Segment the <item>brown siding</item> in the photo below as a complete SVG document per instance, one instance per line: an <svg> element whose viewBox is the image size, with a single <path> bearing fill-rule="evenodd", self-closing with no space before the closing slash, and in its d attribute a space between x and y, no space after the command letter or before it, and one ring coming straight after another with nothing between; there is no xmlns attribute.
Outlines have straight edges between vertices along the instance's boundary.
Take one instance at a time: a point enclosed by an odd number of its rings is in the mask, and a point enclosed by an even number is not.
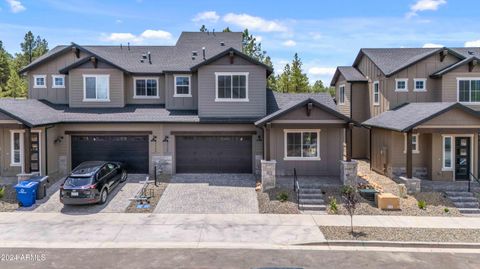
<svg viewBox="0 0 480 269"><path fill-rule="evenodd" d="M340 75L337 80L336 85L335 83L336 94L335 99L337 103L337 107L340 112L345 115L349 117L351 116L350 107L350 102L351 84L345 81L345 78L341 75ZM341 85L345 86L345 99L343 104L340 104L340 86L343 86Z"/></svg>
<svg viewBox="0 0 480 269"><path fill-rule="evenodd" d="M193 74L185 74L187 75L191 75L191 91L192 97L174 97L175 89L174 90L175 85L174 76L177 74L167 74L165 77L165 87L166 109L192 110L196 110L198 107L198 79L197 72Z"/></svg>
<svg viewBox="0 0 480 269"><path fill-rule="evenodd" d="M165 75L157 76L140 76L143 77L155 79L158 79L158 84L159 98L134 98L134 77L137 77L126 74L124 76L125 83L124 81L125 93L125 100L126 104L165 104Z"/></svg>
<svg viewBox="0 0 480 269"><path fill-rule="evenodd" d="M480 118L476 116L470 114L459 109L453 109L434 118L422 124L419 128L423 127L434 126L448 126L454 128L454 127L469 126L480 126Z"/></svg>
<svg viewBox="0 0 480 269"><path fill-rule="evenodd" d="M480 78L480 67L476 66L470 73L468 69L469 68L467 64L455 69L445 74L442 78L441 93L441 97L443 102L457 102L458 100L457 94L458 90L457 78L472 78L470 77ZM471 105L471 107L476 110L480 110L480 105Z"/></svg>

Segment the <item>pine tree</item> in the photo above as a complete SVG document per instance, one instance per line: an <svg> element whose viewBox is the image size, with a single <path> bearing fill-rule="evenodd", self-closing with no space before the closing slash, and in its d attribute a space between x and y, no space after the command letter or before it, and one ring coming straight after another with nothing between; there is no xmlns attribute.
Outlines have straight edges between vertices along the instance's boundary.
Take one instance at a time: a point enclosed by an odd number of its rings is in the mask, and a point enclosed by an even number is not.
<svg viewBox="0 0 480 269"><path fill-rule="evenodd" d="M229 27L226 27L226 28L221 31L223 32L232 32Z"/></svg>
<svg viewBox="0 0 480 269"><path fill-rule="evenodd" d="M208 30L205 25L202 25L199 31L202 32L207 32Z"/></svg>
<svg viewBox="0 0 480 269"><path fill-rule="evenodd" d="M310 87L309 86L308 76L304 73L303 74L302 65L303 65L300 58L299 59L298 53L295 53L294 58L292 62L291 69L291 80L290 78L291 86L292 90L297 93L304 92L308 92Z"/></svg>
<svg viewBox="0 0 480 269"><path fill-rule="evenodd" d="M1 92L6 89L6 84L8 80L10 71L9 69L9 65L11 60L11 56L6 51L3 46L3 43L4 42L0 41L0 92Z"/></svg>
<svg viewBox="0 0 480 269"><path fill-rule="evenodd" d="M276 77L274 73L272 73L267 79L267 88L274 90L277 90L277 85ZM273 64L271 60L270 56L266 56L264 61L264 65L265 64L270 67L273 68Z"/></svg>
<svg viewBox="0 0 480 269"><path fill-rule="evenodd" d="M26 97L27 93L27 84L26 80L18 75L16 63L12 61L10 65L10 69L9 78L7 82L5 91L2 91L1 96L4 97L14 97L12 98Z"/></svg>
<svg viewBox="0 0 480 269"><path fill-rule="evenodd" d="M314 84L313 84L311 88L311 92L317 93L321 92L325 92L326 91L326 87L325 89L323 82L320 80L316 80Z"/></svg>
<svg viewBox="0 0 480 269"><path fill-rule="evenodd" d="M277 79L277 83L276 90L285 93L287 93L292 91L291 82L291 71L290 64L287 63L284 68L283 73L278 76Z"/></svg>
<svg viewBox="0 0 480 269"><path fill-rule="evenodd" d="M243 30L243 53L244 53L257 60L264 63L266 55L266 51L262 50L262 46L260 42L257 43L257 41L255 37L249 33L248 29Z"/></svg>

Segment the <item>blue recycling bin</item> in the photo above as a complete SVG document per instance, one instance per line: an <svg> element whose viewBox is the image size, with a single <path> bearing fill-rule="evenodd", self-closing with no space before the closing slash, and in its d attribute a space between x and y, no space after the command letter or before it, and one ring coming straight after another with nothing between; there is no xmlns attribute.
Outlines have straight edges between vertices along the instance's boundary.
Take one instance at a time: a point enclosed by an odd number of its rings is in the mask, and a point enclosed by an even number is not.
<svg viewBox="0 0 480 269"><path fill-rule="evenodd" d="M29 207L35 204L36 197L37 187L39 183L37 182L30 181L26 180L19 183L14 187L16 191L16 196L20 206L25 207Z"/></svg>

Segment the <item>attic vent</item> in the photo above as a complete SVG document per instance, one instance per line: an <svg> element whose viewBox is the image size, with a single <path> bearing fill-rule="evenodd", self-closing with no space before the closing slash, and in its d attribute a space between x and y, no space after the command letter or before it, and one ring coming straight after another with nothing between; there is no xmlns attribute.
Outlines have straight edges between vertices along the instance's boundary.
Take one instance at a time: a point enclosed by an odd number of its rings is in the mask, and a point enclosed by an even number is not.
<svg viewBox="0 0 480 269"><path fill-rule="evenodd" d="M192 56L198 56L198 52L196 51L192 51Z"/></svg>
<svg viewBox="0 0 480 269"><path fill-rule="evenodd" d="M472 51L468 51L469 56L470 55L474 55L474 52Z"/></svg>
<svg viewBox="0 0 480 269"><path fill-rule="evenodd" d="M225 42L221 41L223 42L220 42L221 47L222 46L225 46Z"/></svg>
<svg viewBox="0 0 480 269"><path fill-rule="evenodd" d="M142 58L143 60L147 59L147 54L145 53L142 54Z"/></svg>

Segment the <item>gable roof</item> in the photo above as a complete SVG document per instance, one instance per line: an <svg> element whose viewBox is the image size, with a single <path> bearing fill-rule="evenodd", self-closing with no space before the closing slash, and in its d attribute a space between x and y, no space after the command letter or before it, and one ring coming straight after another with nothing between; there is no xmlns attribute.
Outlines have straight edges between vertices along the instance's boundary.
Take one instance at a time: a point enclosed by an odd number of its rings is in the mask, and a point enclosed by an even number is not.
<svg viewBox="0 0 480 269"><path fill-rule="evenodd" d="M255 125L262 125L267 122L273 120L286 113L310 102L311 102L322 109L346 121L351 121L348 117L340 113L337 109L332 97L327 93L304 93L300 94L290 93L279 93L268 89L267 92L267 116L255 122Z"/></svg>
<svg viewBox="0 0 480 269"><path fill-rule="evenodd" d="M446 67L443 69L439 70L436 72L430 75L432 77L437 78L435 77L440 77L446 73L447 73L457 68L458 67L471 62L474 60L480 61L480 58L479 58L475 56L471 56L471 57L466 58L463 60Z"/></svg>
<svg viewBox="0 0 480 269"><path fill-rule="evenodd" d="M119 46L102 46L80 45L73 43L68 46L57 46L25 67L20 72L22 73L29 70L42 63L62 53L66 52L74 46L85 52L105 61L114 66L120 67L130 73L145 74L153 73L157 74L167 71L185 71L189 72L191 67L203 62L202 48L205 47L205 58L208 59L224 51L228 48L233 48L237 50L242 50L242 32L220 32L216 33L198 32L182 32L182 33L174 46ZM142 61L142 55L150 52L151 58L151 63L146 60ZM197 51L198 56L192 58L192 51Z"/></svg>
<svg viewBox="0 0 480 269"><path fill-rule="evenodd" d="M368 82L368 80L359 70L354 67L350 66L338 66L331 81L330 86L334 86L340 75L344 75L343 76L347 82Z"/></svg>
<svg viewBox="0 0 480 269"><path fill-rule="evenodd" d="M477 112L468 107L467 107L460 103L450 102L427 102L423 103L408 103L389 111L384 112L377 116L369 119L362 124L366 126L392 130L400 132L405 132L409 131L425 122L450 110L456 108L460 109L468 113L476 116L480 116Z"/></svg>

